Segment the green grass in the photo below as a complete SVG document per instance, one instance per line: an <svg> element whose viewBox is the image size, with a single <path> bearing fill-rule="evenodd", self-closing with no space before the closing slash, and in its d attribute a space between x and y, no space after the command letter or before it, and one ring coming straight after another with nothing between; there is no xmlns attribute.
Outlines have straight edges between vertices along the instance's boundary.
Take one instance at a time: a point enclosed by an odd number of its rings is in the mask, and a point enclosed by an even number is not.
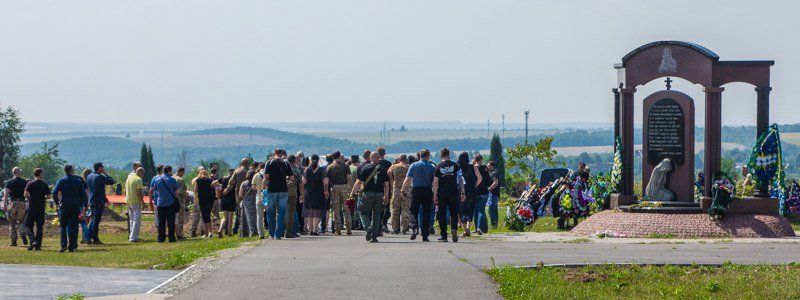
<svg viewBox="0 0 800 300"><path fill-rule="evenodd" d="M621 298L642 299L797 299L800 295L800 265L795 264L782 266L744 266L727 264L721 267L687 266L622 266L608 265L573 268L545 267L538 269L529 269L509 267L490 268L487 272L499 285L499 292L505 299L616 299Z"/></svg>
<svg viewBox="0 0 800 300"><path fill-rule="evenodd" d="M527 232L534 232L538 233L551 232L564 232L569 230L561 230L557 228L557 218L551 217L540 217ZM499 221L497 229L491 229L489 233L512 233L517 232L508 229L505 225L506 215L506 206L501 204L498 208Z"/></svg>
<svg viewBox="0 0 800 300"><path fill-rule="evenodd" d="M60 241L58 237L46 237L43 242L43 251L27 251L25 247L12 247L4 245L0 249L0 263L13 264L57 265L91 267L105 267L143 269L181 269L199 258L212 255L217 251L240 246L244 242L258 240L254 238L245 239L236 237L219 239L215 238L209 239L192 238L174 243L157 243L152 235L142 235L143 242L137 243L128 243L126 233L100 234L101 238L106 245L79 245L77 253L59 253Z"/></svg>
<svg viewBox="0 0 800 300"><path fill-rule="evenodd" d="M798 217L790 217L788 220L790 223L794 231L800 231L800 218Z"/></svg>

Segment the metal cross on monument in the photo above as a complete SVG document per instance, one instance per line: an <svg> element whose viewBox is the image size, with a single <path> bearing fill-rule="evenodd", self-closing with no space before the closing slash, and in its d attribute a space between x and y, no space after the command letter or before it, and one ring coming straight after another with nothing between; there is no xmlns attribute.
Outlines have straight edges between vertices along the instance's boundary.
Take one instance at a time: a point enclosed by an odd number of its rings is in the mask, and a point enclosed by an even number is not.
<svg viewBox="0 0 800 300"><path fill-rule="evenodd" d="M673 82L670 77L667 77L666 81L665 79L666 84L666 88L667 90L671 90L671 82Z"/></svg>

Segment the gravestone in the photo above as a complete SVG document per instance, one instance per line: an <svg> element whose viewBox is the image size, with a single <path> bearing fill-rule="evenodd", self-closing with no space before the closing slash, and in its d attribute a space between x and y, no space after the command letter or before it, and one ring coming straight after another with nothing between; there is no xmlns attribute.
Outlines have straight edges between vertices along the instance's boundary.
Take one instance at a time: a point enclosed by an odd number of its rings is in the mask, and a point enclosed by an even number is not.
<svg viewBox="0 0 800 300"><path fill-rule="evenodd" d="M668 90L652 93L644 100L643 125L643 141L642 186L647 187L653 168L667 158L672 162L673 171L669 174L666 187L675 194L675 201L693 202L694 196L694 132L695 122L694 101L687 95L678 91ZM654 201L660 199L644 199Z"/></svg>

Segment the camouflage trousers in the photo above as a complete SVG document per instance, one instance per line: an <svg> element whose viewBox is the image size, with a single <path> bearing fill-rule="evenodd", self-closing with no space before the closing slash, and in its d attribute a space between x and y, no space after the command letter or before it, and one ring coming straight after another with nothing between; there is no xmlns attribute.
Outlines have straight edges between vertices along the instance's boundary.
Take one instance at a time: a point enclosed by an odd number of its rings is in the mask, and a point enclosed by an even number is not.
<svg viewBox="0 0 800 300"><path fill-rule="evenodd" d="M186 201L186 197L184 197L179 199L179 203L180 207L178 212L176 215L175 233L177 237L184 237L183 233L184 225L189 222L189 214L186 210L187 206Z"/></svg>
<svg viewBox="0 0 800 300"><path fill-rule="evenodd" d="M334 224L337 232L341 232L342 227L348 232L350 232L352 228L352 215L349 209L344 204L350 192L349 186L346 184L341 184L339 185L333 185L330 196L330 205L333 215ZM342 225L342 219L344 219L344 228Z"/></svg>
<svg viewBox="0 0 800 300"><path fill-rule="evenodd" d="M411 214L410 212L411 200L409 197L402 195L401 189L395 188L392 193L391 206L391 222L392 230L397 231L408 231Z"/></svg>
<svg viewBox="0 0 800 300"><path fill-rule="evenodd" d="M24 223L26 214L26 205L25 201L9 201L8 204L6 217L9 223L10 236L12 243L17 243L18 235L25 236L27 235L27 230Z"/></svg>
<svg viewBox="0 0 800 300"><path fill-rule="evenodd" d="M196 234L199 226L200 232L202 234L209 234L204 232L204 227L201 225L203 224L202 220L202 216L200 210L199 205L200 204L195 201L191 214L191 218L190 227L191 233Z"/></svg>

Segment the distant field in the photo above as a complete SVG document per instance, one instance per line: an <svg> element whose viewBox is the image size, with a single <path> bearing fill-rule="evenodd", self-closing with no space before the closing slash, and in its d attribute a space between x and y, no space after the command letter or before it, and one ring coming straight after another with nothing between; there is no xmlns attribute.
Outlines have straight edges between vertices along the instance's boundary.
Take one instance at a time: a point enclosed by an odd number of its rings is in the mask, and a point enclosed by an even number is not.
<svg viewBox="0 0 800 300"><path fill-rule="evenodd" d="M392 143L403 141L423 141L447 139L480 138L489 138L491 137L486 130L411 130L403 132L395 131L389 131L389 142ZM355 142L372 143L379 143L381 139L380 131L374 131L335 132L309 132L309 134L334 138L347 139ZM505 130L505 137L516 137L524 135L524 130ZM556 132L554 130L547 131L541 130L535 131L531 130L528 135ZM490 132L493 134L494 130Z"/></svg>
<svg viewBox="0 0 800 300"><path fill-rule="evenodd" d="M791 132L787 133L781 133L781 138L784 142L800 146L800 132Z"/></svg>

